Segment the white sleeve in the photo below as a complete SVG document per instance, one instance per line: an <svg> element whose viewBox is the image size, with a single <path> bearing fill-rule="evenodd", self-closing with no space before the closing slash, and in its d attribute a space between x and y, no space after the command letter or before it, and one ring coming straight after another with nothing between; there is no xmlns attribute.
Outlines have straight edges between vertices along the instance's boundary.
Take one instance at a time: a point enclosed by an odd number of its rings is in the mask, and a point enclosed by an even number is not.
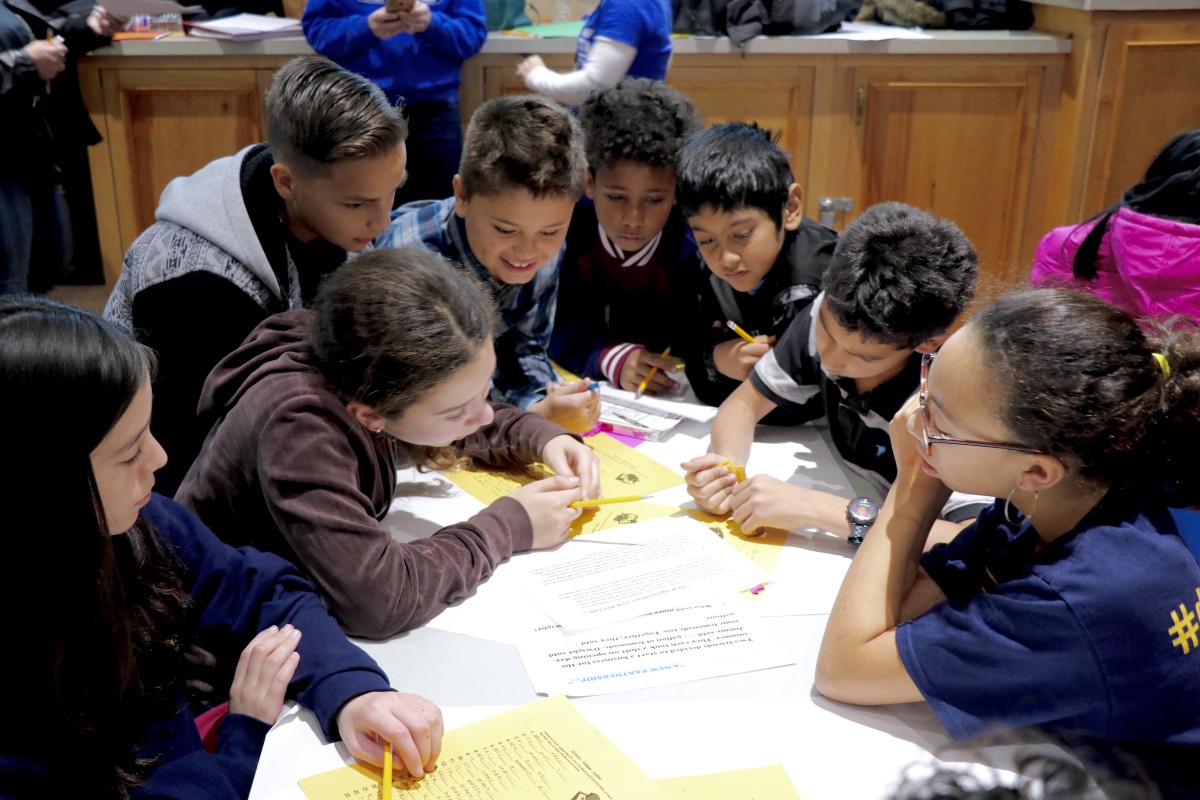
<svg viewBox="0 0 1200 800"><path fill-rule="evenodd" d="M525 83L528 88L563 104L573 106L582 102L593 89L614 86L626 75L636 56L636 47L605 37L597 37L592 44L587 60L580 69L566 74L555 72L544 66L536 68L525 76Z"/></svg>

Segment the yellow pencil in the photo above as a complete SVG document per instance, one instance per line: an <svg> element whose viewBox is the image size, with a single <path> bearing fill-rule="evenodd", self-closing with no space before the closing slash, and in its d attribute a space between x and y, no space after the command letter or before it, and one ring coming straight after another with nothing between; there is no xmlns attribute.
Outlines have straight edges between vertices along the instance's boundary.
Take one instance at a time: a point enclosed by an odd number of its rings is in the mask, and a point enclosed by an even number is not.
<svg viewBox="0 0 1200 800"><path fill-rule="evenodd" d="M635 394L635 397L640 397L644 392L649 382L658 371L658 367L652 367L650 371L645 378L641 381ZM666 359L670 352L670 347L668 346L662 353L660 357Z"/></svg>
<svg viewBox="0 0 1200 800"><path fill-rule="evenodd" d="M644 499L644 496L620 496L618 497L589 499L585 500L575 501L569 504L570 508L582 508L603 505L639 501Z"/></svg>
<svg viewBox="0 0 1200 800"><path fill-rule="evenodd" d="M55 40L56 34L53 28L47 29L46 38L46 42L53 43ZM47 95L50 94L51 88L51 80L45 80L45 90Z"/></svg>
<svg viewBox="0 0 1200 800"><path fill-rule="evenodd" d="M381 785L381 796L382 800L390 800L392 796L392 755L390 742L385 742L384 754L383 777Z"/></svg>
<svg viewBox="0 0 1200 800"><path fill-rule="evenodd" d="M726 326L747 342L753 344L757 341L735 322L731 320L727 320Z"/></svg>

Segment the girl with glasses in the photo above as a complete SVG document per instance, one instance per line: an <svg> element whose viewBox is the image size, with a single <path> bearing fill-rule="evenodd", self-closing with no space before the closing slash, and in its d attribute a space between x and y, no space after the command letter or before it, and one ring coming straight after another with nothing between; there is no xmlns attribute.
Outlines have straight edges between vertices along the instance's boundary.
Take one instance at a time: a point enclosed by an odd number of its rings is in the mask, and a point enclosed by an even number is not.
<svg viewBox="0 0 1200 800"><path fill-rule="evenodd" d="M1200 504L1200 345L1194 324L1183 322L1159 335L1144 333L1133 319L1089 294L1042 288L1014 293L985 309L925 362L920 392L896 417L890 429L899 472L878 519L853 561L830 617L817 665L817 689L833 699L865 705L926 700L954 739L967 739L998 728L1042 727L1074 742L1113 745L1136 756L1166 791L1195 784L1189 772L1200 747L1200 567L1178 531L1168 507ZM931 524L950 489L1000 498L954 540L923 553Z"/></svg>

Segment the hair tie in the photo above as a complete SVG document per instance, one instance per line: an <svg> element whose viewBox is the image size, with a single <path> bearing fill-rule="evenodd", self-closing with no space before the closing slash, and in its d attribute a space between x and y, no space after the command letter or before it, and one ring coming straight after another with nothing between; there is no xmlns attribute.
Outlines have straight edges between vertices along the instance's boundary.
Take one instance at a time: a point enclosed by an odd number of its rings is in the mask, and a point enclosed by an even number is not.
<svg viewBox="0 0 1200 800"><path fill-rule="evenodd" d="M1163 375L1164 379L1169 378L1170 377L1171 369L1166 357L1162 354L1157 352L1153 352L1152 355Z"/></svg>

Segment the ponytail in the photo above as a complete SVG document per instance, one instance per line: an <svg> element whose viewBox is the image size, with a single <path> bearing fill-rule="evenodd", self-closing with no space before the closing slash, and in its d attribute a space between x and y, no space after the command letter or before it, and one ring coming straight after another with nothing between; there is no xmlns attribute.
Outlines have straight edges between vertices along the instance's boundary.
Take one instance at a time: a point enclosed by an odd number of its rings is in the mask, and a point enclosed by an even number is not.
<svg viewBox="0 0 1200 800"><path fill-rule="evenodd" d="M980 312L969 325L976 331L1003 390L995 408L1017 442L1056 455L1083 477L1161 497L1174 506L1200 505L1200 340L1195 322L1178 319L1166 324L1160 334L1146 334L1132 317L1087 293L1063 289L1033 289L1011 293Z"/></svg>

